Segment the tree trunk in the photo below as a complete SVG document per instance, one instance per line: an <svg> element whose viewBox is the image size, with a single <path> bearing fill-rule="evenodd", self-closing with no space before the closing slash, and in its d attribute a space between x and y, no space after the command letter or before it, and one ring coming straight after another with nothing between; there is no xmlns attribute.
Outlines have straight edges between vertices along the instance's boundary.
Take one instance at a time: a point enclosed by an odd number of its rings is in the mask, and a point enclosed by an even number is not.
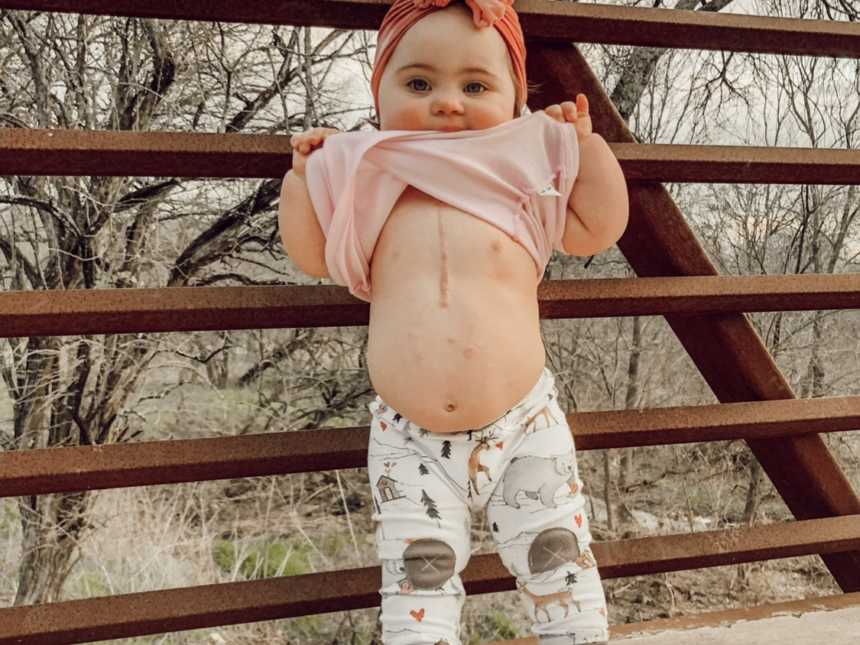
<svg viewBox="0 0 860 645"><path fill-rule="evenodd" d="M75 558L77 544L86 525L86 516L90 503L90 495L86 492L76 493L19 497L18 502L22 531L22 558L19 569L18 586L13 605L26 605L53 602L59 598L61 589ZM15 429L17 449L31 449L78 444L77 438L72 435L71 409L66 406L68 399L56 393L61 389L59 359L62 342L59 338L31 338L28 344L26 366L23 373L16 375L16 387L19 394L15 401Z"/></svg>
<svg viewBox="0 0 860 645"><path fill-rule="evenodd" d="M87 521L93 498L89 491L83 492L21 497L18 502L22 528L22 559L19 566L18 587L12 606L41 604L59 601L63 585L79 556L78 546L85 530L90 526Z"/></svg>
<svg viewBox="0 0 860 645"><path fill-rule="evenodd" d="M743 522L748 525L753 525L760 500L761 467L757 459L753 457L750 462L749 475L749 482L743 514Z"/></svg>
<svg viewBox="0 0 860 645"><path fill-rule="evenodd" d="M14 376L16 396L15 409L16 446L18 450L112 443L121 440L125 428L116 418L133 393L146 365L156 353L154 347L140 345L130 348L131 335L114 335L106 338L100 354L90 350L96 344L91 337L77 342L77 351L65 351L67 356L75 355L72 366L61 366L60 355L68 340L56 337L30 338L26 348L26 367ZM78 556L77 548L87 529L91 527L89 519L93 496L90 491L19 497L18 504L21 520L23 553L18 572L18 588L13 605L28 605L54 602L60 599L62 587Z"/></svg>
<svg viewBox="0 0 860 645"><path fill-rule="evenodd" d="M825 373L820 356L820 350L822 342L822 328L823 326L822 315L820 311L815 311L813 321L813 335L810 358L808 364L806 377L802 388L803 398L819 398L825 395L824 383Z"/></svg>
<svg viewBox="0 0 860 645"><path fill-rule="evenodd" d="M628 365L628 375L625 399L625 409L633 409L637 407L639 402L639 366L641 350L641 316L633 316L632 321L631 347ZM623 491L632 479L634 458L635 452L631 449L627 449L622 452L619 476L619 487Z"/></svg>
<svg viewBox="0 0 860 645"><path fill-rule="evenodd" d="M604 480L604 501L606 506L607 520L607 527L610 533L614 532L615 528L613 506L611 490L612 486L611 467L612 449L605 449L603 452Z"/></svg>

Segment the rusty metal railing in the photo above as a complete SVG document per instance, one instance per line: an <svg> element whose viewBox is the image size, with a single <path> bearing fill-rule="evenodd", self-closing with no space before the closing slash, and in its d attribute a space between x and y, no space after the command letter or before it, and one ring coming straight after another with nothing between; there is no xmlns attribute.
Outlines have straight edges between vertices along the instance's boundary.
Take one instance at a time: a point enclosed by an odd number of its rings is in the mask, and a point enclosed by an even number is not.
<svg viewBox="0 0 860 645"><path fill-rule="evenodd" d="M148 176L248 178L280 178L291 157L286 137L275 135L220 134L195 133L86 131L0 128L0 174L135 176ZM628 181L841 184L860 184L855 151L782 147L720 146L610 143Z"/></svg>
<svg viewBox="0 0 860 645"><path fill-rule="evenodd" d="M55 336L75 334L156 332L368 325L369 304L355 299L342 287L325 285L313 286L197 287L74 290L0 293L0 337ZM543 319L679 314L709 314L743 312L860 309L860 274L800 274L789 276L702 276L552 280L541 283L538 288L539 313Z"/></svg>
<svg viewBox="0 0 860 645"><path fill-rule="evenodd" d="M660 181L860 184L860 152L849 151L745 148L741 147L637 145L578 50L567 41L594 42L860 58L860 28L856 24L533 1L519 12L529 44L529 77L543 83L542 102L555 103L584 91L591 100L594 129L612 144L630 185L631 221L618 246L638 275L635 279L543 282L538 292L541 318L663 314L720 401L720 405L570 414L578 450L744 438L798 520L767 526L594 543L602 577L609 578L819 553L843 591L860 591L860 501L817 433L856 429L860 418L860 396L797 400L742 311L859 308L860 275L722 277L711 264ZM369 428L359 427L212 439L61 448L0 453L0 494L9 496L363 467ZM0 610L0 643L39 644L81 642L273 619L378 605L379 568L370 567L284 578L173 589ZM0 337L98 333L153 332L367 324L369 306L335 286L145 289L0 293ZM291 162L286 137L202 134L45 131L0 129L0 172L13 174L82 174L273 178L282 176ZM0 1L0 7L176 19L263 22L361 29L376 29L389 3L381 0L207 1L78 0ZM468 593L513 590L515 584L495 553L473 557L462 576Z"/></svg>
<svg viewBox="0 0 860 645"><path fill-rule="evenodd" d="M528 6L516 6L528 42L569 41L682 48L843 57L857 57L860 50L860 38L854 25L838 22L764 17L758 16L555 2L546 0L531 0ZM228 0L187 0L180 2L165 0L3 0L2 8L171 19L278 24L371 30L378 28L391 0L245 0L239 3Z"/></svg>
<svg viewBox="0 0 860 645"><path fill-rule="evenodd" d="M41 449L0 453L0 497L163 484L365 467L370 427L361 426L229 437ZM578 451L742 439L771 439L817 433L850 431L860 427L860 396L809 398L646 409L581 412L567 415L568 424L575 429L575 444Z"/></svg>
<svg viewBox="0 0 860 645"><path fill-rule="evenodd" d="M197 586L0 610L0 643L47 644L92 641L213 626L258 621L377 606L381 581L379 566L254 581ZM640 538L591 544L604 579L813 554L833 554L860 548L860 515L783 523L745 529L699 532L692 534ZM466 592L473 594L515 590L514 581L496 554L473 555L462 576Z"/></svg>

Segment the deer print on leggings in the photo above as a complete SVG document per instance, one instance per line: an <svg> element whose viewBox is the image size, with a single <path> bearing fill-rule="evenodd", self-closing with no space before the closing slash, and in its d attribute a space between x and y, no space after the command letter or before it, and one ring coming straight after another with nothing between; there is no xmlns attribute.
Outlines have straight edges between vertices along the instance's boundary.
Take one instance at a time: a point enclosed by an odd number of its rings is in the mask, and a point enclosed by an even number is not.
<svg viewBox="0 0 860 645"><path fill-rule="evenodd" d="M546 429L559 423L553 416L550 410L550 406L547 404L531 417L526 418L525 422L526 434L532 433L538 430L536 422L539 417L543 417L545 424L541 429ZM548 397L548 402L552 401L554 394L551 392Z"/></svg>
<svg viewBox="0 0 860 645"><path fill-rule="evenodd" d="M475 494L478 494L477 475L481 472L485 473L489 481L492 481L490 474L489 468L480 463L480 459L481 453L490 449L490 442L497 438L493 433L489 436L483 436L479 439L477 444L471 453L468 462L468 471L471 484L474 488Z"/></svg>
<svg viewBox="0 0 860 645"><path fill-rule="evenodd" d="M531 598L535 609L535 619L537 620L539 611L543 611L546 617L548 623L551 619L547 606L557 604L564 607L565 613L564 618L568 616L571 604L576 606L577 611L582 612L580 602L575 599L571 590L567 590L559 592L542 595L533 594L526 586L521 584L517 581L518 588Z"/></svg>

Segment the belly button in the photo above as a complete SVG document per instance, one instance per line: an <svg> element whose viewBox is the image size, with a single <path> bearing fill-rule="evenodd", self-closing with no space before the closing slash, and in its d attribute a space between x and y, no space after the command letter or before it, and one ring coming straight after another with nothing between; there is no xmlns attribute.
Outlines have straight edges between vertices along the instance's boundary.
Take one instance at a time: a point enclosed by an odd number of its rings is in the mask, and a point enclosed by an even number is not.
<svg viewBox="0 0 860 645"><path fill-rule="evenodd" d="M452 412L456 409L456 405L452 403L450 403L446 405L446 409L448 412Z"/></svg>
<svg viewBox="0 0 860 645"><path fill-rule="evenodd" d="M477 350L474 346L470 346L465 349L464 348L463 354L466 359L473 357L476 354Z"/></svg>

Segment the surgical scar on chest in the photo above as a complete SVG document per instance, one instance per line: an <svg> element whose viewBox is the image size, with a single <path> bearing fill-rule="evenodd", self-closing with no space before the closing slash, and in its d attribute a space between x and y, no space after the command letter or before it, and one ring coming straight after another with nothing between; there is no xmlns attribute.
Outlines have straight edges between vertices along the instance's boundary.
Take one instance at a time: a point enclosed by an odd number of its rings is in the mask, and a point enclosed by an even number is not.
<svg viewBox="0 0 860 645"><path fill-rule="evenodd" d="M437 213L438 228L440 241L439 247L441 256L440 267L440 304L441 308L447 308L448 304L447 298L448 294L447 254L447 252L441 213Z"/></svg>

